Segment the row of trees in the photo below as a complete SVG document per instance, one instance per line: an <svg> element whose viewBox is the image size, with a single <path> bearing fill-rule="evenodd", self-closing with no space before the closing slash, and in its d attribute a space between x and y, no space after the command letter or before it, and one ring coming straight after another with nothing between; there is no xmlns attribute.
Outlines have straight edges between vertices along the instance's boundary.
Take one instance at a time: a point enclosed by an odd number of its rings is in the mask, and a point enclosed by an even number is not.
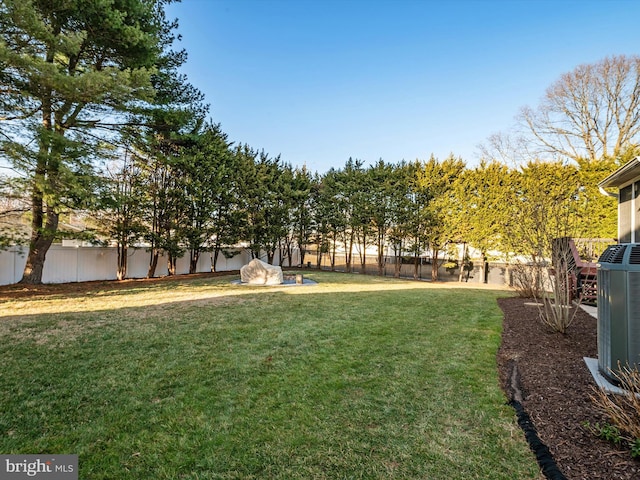
<svg viewBox="0 0 640 480"><path fill-rule="evenodd" d="M144 242L151 251L149 276L153 276L160 252L167 253L169 272L174 273L176 259L188 251L192 273L203 250L212 251L212 269L225 246L245 242L255 258L265 254L269 264L277 257L290 265L294 248L301 252L316 251L318 265L322 254L328 256L331 266L344 263L350 272L356 262L365 265L368 251L376 251L378 270L382 275L386 255L392 251L398 275L402 257L412 256L417 276L420 257L429 251L433 264L432 278L437 279L438 254L461 242L480 251L486 259L492 255L523 255L535 262L549 257L550 239L564 236L615 237L615 201L598 193L596 183L618 165L614 160L582 161L577 164L535 161L514 169L500 162L483 162L469 169L461 159L450 157L442 161L432 157L427 161L390 163L380 160L370 167L350 158L343 167L320 175L290 165L246 145L233 146L217 125L205 125L200 133L183 138L172 155L149 158L135 148L125 150L121 161L113 163L107 180L101 185L98 215L101 236L117 240L119 254L118 277L126 277L127 247Z"/></svg>
<svg viewBox="0 0 640 480"><path fill-rule="evenodd" d="M171 155L148 156L135 148L125 149L121 159L111 163L98 195L96 233L100 237L116 240L118 248L118 279L126 276L127 248L144 242L151 251L148 276L153 276L161 253L167 254L169 275L174 273L177 258L188 252L190 260L190 271L194 273L202 251L212 251L212 269L221 253L227 254L225 247L244 241L256 258L265 252L270 264L279 250L280 258L291 257L294 244L303 246L309 233L308 198L311 187L311 176L305 170L295 169L261 151L254 150L247 145L233 146L217 125L205 125L200 132L185 136L175 143Z"/></svg>
<svg viewBox="0 0 640 480"><path fill-rule="evenodd" d="M416 276L421 256L428 252L432 259L432 278L437 279L438 254L461 242L489 257L497 252L507 256L523 255L535 262L549 256L550 239L564 236L615 237L616 201L597 192L596 183L625 160L582 160L577 163L533 161L517 168L498 162L483 162L472 168L453 156L441 161L433 157L426 161L390 163L381 160L368 167L358 160L349 159L344 166L319 175L302 168L295 168L247 145L233 145L218 124L201 124L195 130L158 142L132 134L97 177L87 214L90 219L85 237L115 241L118 248L118 278L126 278L128 250L132 245L146 244L150 252L148 276L153 277L161 253L167 254L169 274L175 273L176 259L188 252L193 273L203 251L211 251L213 269L220 254L231 254L227 246L245 242L255 258L264 255L271 264L276 256L290 265L294 248L301 252L315 251L318 265L322 254L328 256L331 266L344 263L349 272L357 262L364 268L368 251L375 251L379 273L383 272L385 256L392 251L398 275L402 257L413 256Z"/></svg>

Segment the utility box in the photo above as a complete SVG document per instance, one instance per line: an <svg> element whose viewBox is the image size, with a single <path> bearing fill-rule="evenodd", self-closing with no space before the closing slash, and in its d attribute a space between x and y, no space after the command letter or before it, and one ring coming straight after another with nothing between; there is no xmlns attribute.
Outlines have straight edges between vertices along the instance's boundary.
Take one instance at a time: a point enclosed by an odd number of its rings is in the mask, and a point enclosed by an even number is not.
<svg viewBox="0 0 640 480"><path fill-rule="evenodd" d="M615 384L619 383L615 375L619 367L637 368L640 363L640 244L633 244L621 244L609 246L600 257L597 264L597 299L598 321L597 325L598 365L600 372L610 381Z"/></svg>

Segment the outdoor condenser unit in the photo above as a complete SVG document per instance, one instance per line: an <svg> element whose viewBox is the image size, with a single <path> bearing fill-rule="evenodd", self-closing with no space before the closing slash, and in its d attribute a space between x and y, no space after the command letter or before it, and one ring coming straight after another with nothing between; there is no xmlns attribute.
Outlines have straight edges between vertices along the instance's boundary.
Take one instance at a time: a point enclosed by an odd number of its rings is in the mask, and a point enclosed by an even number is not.
<svg viewBox="0 0 640 480"><path fill-rule="evenodd" d="M597 266L597 291L598 329L597 333L598 353L598 366L601 373L612 383L619 383L613 373L618 369L618 363L623 367L637 368L640 363L640 244L620 244L609 246L600 257Z"/></svg>

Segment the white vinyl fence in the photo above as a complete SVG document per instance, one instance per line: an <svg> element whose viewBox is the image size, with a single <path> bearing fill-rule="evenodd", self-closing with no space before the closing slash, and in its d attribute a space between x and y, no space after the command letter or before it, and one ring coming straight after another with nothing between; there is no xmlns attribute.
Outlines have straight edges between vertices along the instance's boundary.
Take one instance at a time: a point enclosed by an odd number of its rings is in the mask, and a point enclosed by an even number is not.
<svg viewBox="0 0 640 480"><path fill-rule="evenodd" d="M98 280L115 280L117 268L117 252L115 247L91 247L75 246L71 247L53 244L47 254L43 272L42 283L55 283L78 282ZM21 280L26 260L27 247L11 247L6 250L0 250L0 285L4 285L16 283ZM150 253L143 248L137 249L130 248L128 261L127 278L143 278L147 275ZM251 260L250 253L244 249L240 249L238 254L228 260L221 252L217 260L216 271L238 270ZM197 272L211 272L211 256L209 252L202 252L197 267ZM189 270L189 258L188 253L177 261L176 274L186 274ZM166 256L160 256L156 271L156 277L166 276L168 272ZM294 254L292 265L297 265L298 257Z"/></svg>

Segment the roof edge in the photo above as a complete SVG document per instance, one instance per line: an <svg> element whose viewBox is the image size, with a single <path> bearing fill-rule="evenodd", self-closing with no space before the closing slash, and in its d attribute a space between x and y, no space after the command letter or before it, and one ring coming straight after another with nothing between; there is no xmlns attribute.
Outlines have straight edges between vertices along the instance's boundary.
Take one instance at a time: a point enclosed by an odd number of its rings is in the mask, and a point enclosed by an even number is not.
<svg viewBox="0 0 640 480"><path fill-rule="evenodd" d="M600 188L618 187L637 177L640 177L640 157L636 157L626 164L619 168L596 185Z"/></svg>

